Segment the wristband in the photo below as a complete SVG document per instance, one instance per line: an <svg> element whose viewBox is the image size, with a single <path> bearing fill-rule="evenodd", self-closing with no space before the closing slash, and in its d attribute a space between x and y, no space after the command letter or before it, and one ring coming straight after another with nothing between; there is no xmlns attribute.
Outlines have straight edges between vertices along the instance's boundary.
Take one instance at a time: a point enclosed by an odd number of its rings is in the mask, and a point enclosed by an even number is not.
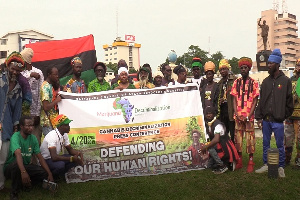
<svg viewBox="0 0 300 200"><path fill-rule="evenodd" d="M73 156L70 157L70 162L73 162Z"/></svg>

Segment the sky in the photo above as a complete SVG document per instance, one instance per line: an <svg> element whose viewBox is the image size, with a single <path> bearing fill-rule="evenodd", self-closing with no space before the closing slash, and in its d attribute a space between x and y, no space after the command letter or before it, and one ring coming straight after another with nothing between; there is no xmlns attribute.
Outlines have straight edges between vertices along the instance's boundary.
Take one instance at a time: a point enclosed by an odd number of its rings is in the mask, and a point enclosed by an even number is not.
<svg viewBox="0 0 300 200"><path fill-rule="evenodd" d="M141 44L140 53L140 64L149 63L154 71L158 65L164 62L168 55L173 49L180 56L187 51L190 45L196 45L212 54L220 50L226 58L248 56L255 60L256 48L257 20L261 15L261 11L273 9L273 0L158 0L53 0L49 1L43 0L28 0L24 1L14 0L0 0L1 4L0 17L2 21L0 32L0 37L9 32L32 29L54 36L55 40L75 38L87 35L93 34L98 61L103 61L104 55L103 44L111 44L118 35L123 40L126 34L135 35L136 42ZM300 0L286 0L289 13L296 15L299 21L300 15ZM281 11L281 1L279 6Z"/></svg>

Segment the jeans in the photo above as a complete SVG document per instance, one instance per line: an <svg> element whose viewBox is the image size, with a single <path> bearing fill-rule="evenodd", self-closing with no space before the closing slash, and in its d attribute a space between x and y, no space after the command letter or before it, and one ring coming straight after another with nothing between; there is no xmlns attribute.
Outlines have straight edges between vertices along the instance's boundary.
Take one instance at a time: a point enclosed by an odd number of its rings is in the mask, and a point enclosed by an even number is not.
<svg viewBox="0 0 300 200"><path fill-rule="evenodd" d="M45 160L48 165L49 168L53 175L54 176L63 175L70 169L78 165L77 164L77 163L72 162L68 161L52 161L51 157L50 159ZM65 154L62 156L69 157L72 155L66 154Z"/></svg>
<svg viewBox="0 0 300 200"><path fill-rule="evenodd" d="M0 152L0 191L4 186L5 178L3 169L4 165L4 164L6 161L8 155L10 143L10 141L1 141L3 142L2 145ZM0 136L1 138L1 134Z"/></svg>
<svg viewBox="0 0 300 200"><path fill-rule="evenodd" d="M276 142L277 147L279 151L279 167L284 167L285 165L285 158L284 139L284 125L281 121L281 123L275 122L271 122L263 120L262 124L263 140L263 160L264 164L267 164L267 152L270 147L270 143L272 132L274 132L274 134Z"/></svg>

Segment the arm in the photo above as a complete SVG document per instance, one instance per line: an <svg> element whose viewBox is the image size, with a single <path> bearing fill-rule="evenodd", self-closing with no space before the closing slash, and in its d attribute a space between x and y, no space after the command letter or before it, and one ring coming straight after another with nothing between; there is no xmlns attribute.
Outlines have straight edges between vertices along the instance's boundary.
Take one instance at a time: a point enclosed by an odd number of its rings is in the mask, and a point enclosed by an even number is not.
<svg viewBox="0 0 300 200"><path fill-rule="evenodd" d="M66 147L68 151L70 154L71 155L75 155L72 158L58 155L56 152L56 147L49 147L49 150L52 161L66 161L75 162L81 165L82 163L83 165L83 157L81 153L77 153L77 151L73 149L71 150L71 154L68 148L67 147L66 145ZM80 157L81 159L78 158L78 156L82 156ZM69 144L68 146L70 146ZM73 153L75 154L72 154Z"/></svg>
<svg viewBox="0 0 300 200"><path fill-rule="evenodd" d="M287 89L286 104L286 114L285 118L287 118L291 116L293 112L294 108L293 99L292 88L292 84L290 79L288 80Z"/></svg>
<svg viewBox="0 0 300 200"><path fill-rule="evenodd" d="M66 145L68 146L65 146L70 155L73 155L74 162L76 162L80 165L83 165L83 160L84 162L83 157L83 155L80 151L73 149L71 145Z"/></svg>
<svg viewBox="0 0 300 200"><path fill-rule="evenodd" d="M37 156L39 160L40 164L43 168L48 174L48 181L54 181L52 174L47 164L41 154L42 153L38 153Z"/></svg>
<svg viewBox="0 0 300 200"><path fill-rule="evenodd" d="M258 22L258 26L262 27L261 26L263 25L260 24L261 20L261 17Z"/></svg>
<svg viewBox="0 0 300 200"><path fill-rule="evenodd" d="M17 149L17 151L16 149L14 153L15 155L17 164L19 168L20 169L22 182L24 186L29 187L31 186L31 182L30 177L27 172L24 166L22 157L21 153L21 149Z"/></svg>
<svg viewBox="0 0 300 200"><path fill-rule="evenodd" d="M206 149L211 149L209 148L213 147L219 142L220 138L220 134L215 134L213 140L209 143L201 148L200 151L203 151L201 152L208 150Z"/></svg>
<svg viewBox="0 0 300 200"><path fill-rule="evenodd" d="M52 102L50 103L49 101L45 100L42 102L43 106L43 109L47 112L53 108L57 103L61 101L61 97L58 95L56 99Z"/></svg>
<svg viewBox="0 0 300 200"><path fill-rule="evenodd" d="M250 115L246 117L250 118L254 113L254 109L255 110L258 100L258 96L255 98L254 98L251 109L249 114Z"/></svg>

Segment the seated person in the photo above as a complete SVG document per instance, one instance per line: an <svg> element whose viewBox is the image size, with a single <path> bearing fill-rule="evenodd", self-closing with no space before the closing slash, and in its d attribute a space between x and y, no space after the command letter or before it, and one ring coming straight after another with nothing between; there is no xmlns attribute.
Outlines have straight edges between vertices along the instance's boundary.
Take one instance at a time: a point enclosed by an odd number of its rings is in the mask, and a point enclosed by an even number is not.
<svg viewBox="0 0 300 200"><path fill-rule="evenodd" d="M200 151L201 152L209 151L209 157L208 168L213 168L213 172L216 174L220 174L226 172L229 166L234 172L234 164L238 157L237 151L233 143L230 139L226 130L225 126L216 118L215 113L215 108L208 106L205 110L204 114L205 120L206 130L210 140L211 141L201 148Z"/></svg>
<svg viewBox="0 0 300 200"><path fill-rule="evenodd" d="M6 162L4 166L4 174L7 179L12 179L11 186L11 199L18 199L18 193L22 186L26 189L30 189L32 184L38 183L42 183L45 178L49 181L53 181L53 177L51 172L42 156L40 152L38 140L35 136L31 134L33 130L34 124L34 120L29 116L22 116L19 123L20 125L20 131L13 134L10 140L10 146L8 156ZM31 164L31 159L33 154L35 154L39 160L40 166Z"/></svg>
<svg viewBox="0 0 300 200"><path fill-rule="evenodd" d="M40 148L42 155L46 161L52 173L56 177L60 175L62 176L70 169L78 165L83 165L83 154L80 152L72 148L68 138L68 134L70 130L69 123L73 120L70 120L66 115L60 114L55 119L55 129L49 132L45 137ZM64 145L69 154L62 155L62 149Z"/></svg>

